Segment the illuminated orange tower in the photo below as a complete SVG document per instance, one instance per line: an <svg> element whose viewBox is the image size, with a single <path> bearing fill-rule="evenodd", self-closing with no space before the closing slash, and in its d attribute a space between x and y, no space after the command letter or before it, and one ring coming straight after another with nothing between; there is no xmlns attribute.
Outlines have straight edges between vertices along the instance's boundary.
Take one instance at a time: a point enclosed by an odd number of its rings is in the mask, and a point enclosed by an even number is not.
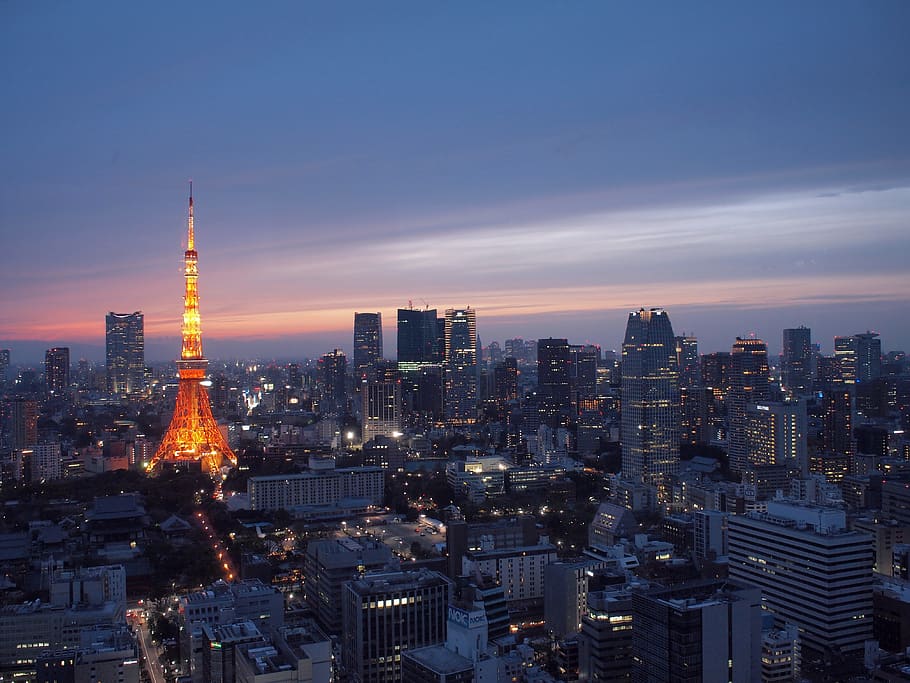
<svg viewBox="0 0 910 683"><path fill-rule="evenodd" d="M216 476L224 465L236 465L237 459L217 425L212 413L206 388L206 372L208 360L203 356L197 282L198 278L197 255L195 248L192 186L190 182L187 248L185 252L185 288L181 356L178 362L179 384L174 413L167 431L156 453L148 467L150 472L156 471L163 462L200 462L203 469Z"/></svg>

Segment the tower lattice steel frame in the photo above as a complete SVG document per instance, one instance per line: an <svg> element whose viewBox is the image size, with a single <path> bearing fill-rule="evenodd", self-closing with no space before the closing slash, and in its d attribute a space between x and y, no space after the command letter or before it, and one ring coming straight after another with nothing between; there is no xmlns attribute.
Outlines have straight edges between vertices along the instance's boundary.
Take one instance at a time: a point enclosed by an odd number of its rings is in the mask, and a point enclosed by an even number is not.
<svg viewBox="0 0 910 683"><path fill-rule="evenodd" d="M203 355L198 295L198 255L195 249L192 186L190 182L187 248L185 252L185 290L182 329L182 351L178 364L179 384L174 413L167 431L156 453L148 467L149 472L156 472L164 462L199 462L203 469L216 476L225 464L236 465L237 459L219 428L213 416L205 384L208 361Z"/></svg>

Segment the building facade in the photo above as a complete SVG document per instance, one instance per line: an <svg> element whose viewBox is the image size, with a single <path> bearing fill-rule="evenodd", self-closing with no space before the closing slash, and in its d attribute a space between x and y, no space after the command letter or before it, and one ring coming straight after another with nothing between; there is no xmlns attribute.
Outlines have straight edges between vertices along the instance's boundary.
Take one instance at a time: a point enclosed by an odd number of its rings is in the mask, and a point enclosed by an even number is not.
<svg viewBox="0 0 910 683"><path fill-rule="evenodd" d="M348 678L353 683L388 683L401 680L402 672L401 665L402 653L409 649L441 644L446 640L447 609L452 596L452 582L440 573L423 569L409 572L384 572L370 573L344 585L342 600L342 659Z"/></svg>
<svg viewBox="0 0 910 683"><path fill-rule="evenodd" d="M384 491L384 471L378 467L355 467L313 471L294 474L256 476L249 479L247 488L252 510L292 510L299 507L337 505L342 499L367 499L371 505L381 505Z"/></svg>
<svg viewBox="0 0 910 683"><path fill-rule="evenodd" d="M121 313L109 312L105 319L106 339L106 363L108 392L114 395L123 396L143 393L145 389L144 318L142 311L131 313Z"/></svg>
<svg viewBox="0 0 910 683"><path fill-rule="evenodd" d="M754 587L726 580L693 582L632 594L633 669L632 680L636 683L751 683L760 679L761 623L761 591Z"/></svg>
<svg viewBox="0 0 910 683"><path fill-rule="evenodd" d="M867 332L855 335L835 337L834 343L836 360L841 381L846 384L866 383L881 376L881 341L878 334L873 332Z"/></svg>
<svg viewBox="0 0 910 683"><path fill-rule="evenodd" d="M678 472L680 435L678 374L675 337L667 313L660 309L641 310L629 314L622 353L622 386L621 390L622 432L622 472L625 477L649 483L655 483Z"/></svg>
<svg viewBox="0 0 910 683"><path fill-rule="evenodd" d="M48 397L59 397L64 395L70 383L70 351L68 347L56 347L47 350L45 354L45 381L46 389Z"/></svg>
<svg viewBox="0 0 910 683"><path fill-rule="evenodd" d="M372 313L354 313L353 365L353 372L356 381L370 376L383 357L382 332L382 321L380 312Z"/></svg>
<svg viewBox="0 0 910 683"><path fill-rule="evenodd" d="M445 382L444 405L446 421L456 424L470 424L476 421L477 413L477 356L476 311L469 307L465 309L447 309L445 315Z"/></svg>
<svg viewBox="0 0 910 683"><path fill-rule="evenodd" d="M782 335L781 374L781 387L791 395L800 395L812 391L814 376L814 351L811 340L811 330L806 327L784 329Z"/></svg>
<svg viewBox="0 0 910 683"><path fill-rule="evenodd" d="M747 467L749 459L749 449L747 431L747 406L751 403L766 401L770 398L770 387L767 346L762 340L754 338L737 338L731 349L730 391L727 402L728 408L728 452L730 468L740 473Z"/></svg>
<svg viewBox="0 0 910 683"><path fill-rule="evenodd" d="M764 608L774 614L776 623L793 622L803 634L805 645L819 652L854 653L863 651L864 642L872 637L873 550L871 537L864 533L846 530L844 510L776 501L768 501L767 514L731 515L728 520L729 574L732 579L749 583L761 589Z"/></svg>

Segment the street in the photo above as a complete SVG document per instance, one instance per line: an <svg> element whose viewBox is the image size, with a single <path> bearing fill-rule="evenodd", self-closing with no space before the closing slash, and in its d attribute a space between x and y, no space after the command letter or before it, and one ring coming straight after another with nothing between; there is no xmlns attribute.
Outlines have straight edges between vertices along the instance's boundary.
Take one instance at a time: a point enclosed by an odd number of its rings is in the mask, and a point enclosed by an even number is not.
<svg viewBox="0 0 910 683"><path fill-rule="evenodd" d="M150 677L151 683L166 683L165 673L159 659L158 650L152 641L146 618L139 618L134 621L137 631L141 654L145 662L145 667Z"/></svg>

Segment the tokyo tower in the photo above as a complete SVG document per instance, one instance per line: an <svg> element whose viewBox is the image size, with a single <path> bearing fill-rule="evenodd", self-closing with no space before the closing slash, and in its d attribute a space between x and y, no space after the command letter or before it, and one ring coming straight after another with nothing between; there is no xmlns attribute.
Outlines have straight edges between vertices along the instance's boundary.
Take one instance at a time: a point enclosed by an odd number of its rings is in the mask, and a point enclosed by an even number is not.
<svg viewBox="0 0 910 683"><path fill-rule="evenodd" d="M195 248L192 186L190 182L187 248L185 252L185 290L182 329L182 351L178 364L179 384L174 413L167 431L157 451L148 466L148 471L154 473L164 462L199 462L203 470L219 476L222 466L237 464L237 458L228 445L213 416L206 388L206 372L208 360L203 356L197 282L198 278L197 255Z"/></svg>

